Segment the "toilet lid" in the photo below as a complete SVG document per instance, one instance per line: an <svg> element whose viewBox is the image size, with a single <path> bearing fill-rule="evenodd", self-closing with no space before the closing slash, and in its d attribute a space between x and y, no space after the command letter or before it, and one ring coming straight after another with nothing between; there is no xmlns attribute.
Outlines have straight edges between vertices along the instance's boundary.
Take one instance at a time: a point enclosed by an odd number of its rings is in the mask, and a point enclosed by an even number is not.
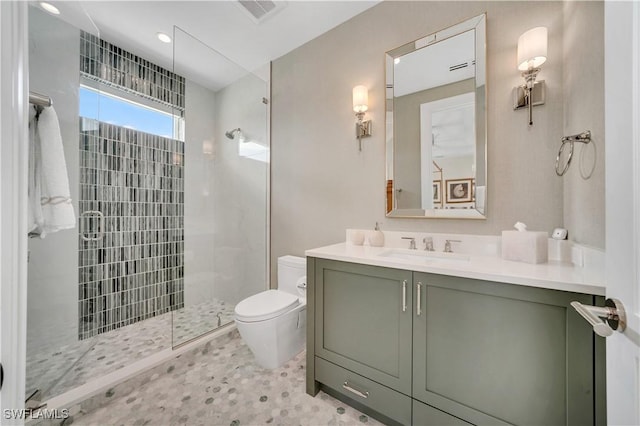
<svg viewBox="0 0 640 426"><path fill-rule="evenodd" d="M252 322L261 321L273 318L290 309L299 304L299 299L295 295L285 292L277 290L267 290L247 298L238 303L235 308L236 319L247 322Z"/></svg>

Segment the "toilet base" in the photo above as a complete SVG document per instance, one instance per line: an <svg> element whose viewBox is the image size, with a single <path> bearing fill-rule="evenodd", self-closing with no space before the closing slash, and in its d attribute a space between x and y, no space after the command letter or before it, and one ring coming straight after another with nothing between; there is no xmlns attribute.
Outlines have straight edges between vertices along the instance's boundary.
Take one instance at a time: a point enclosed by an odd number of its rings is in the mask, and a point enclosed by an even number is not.
<svg viewBox="0 0 640 426"><path fill-rule="evenodd" d="M249 322L235 320L239 332L243 340L253 353L258 364L267 369L274 369L281 366L304 349L306 332L306 304L300 304L290 311L275 318L263 321Z"/></svg>

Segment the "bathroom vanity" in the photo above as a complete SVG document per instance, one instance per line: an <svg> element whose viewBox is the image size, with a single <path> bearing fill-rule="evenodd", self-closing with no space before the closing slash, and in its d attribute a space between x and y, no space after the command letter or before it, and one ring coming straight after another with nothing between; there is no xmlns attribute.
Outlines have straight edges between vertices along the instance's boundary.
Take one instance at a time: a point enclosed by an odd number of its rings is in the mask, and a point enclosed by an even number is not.
<svg viewBox="0 0 640 426"><path fill-rule="evenodd" d="M354 246L345 243L307 251L308 306L307 337L307 393L314 395L321 389L387 423L426 425L509 424L606 424L604 339L594 335L590 326L570 306L571 301L603 305L604 288L600 274L563 262L534 265L512 262L493 256Z"/></svg>

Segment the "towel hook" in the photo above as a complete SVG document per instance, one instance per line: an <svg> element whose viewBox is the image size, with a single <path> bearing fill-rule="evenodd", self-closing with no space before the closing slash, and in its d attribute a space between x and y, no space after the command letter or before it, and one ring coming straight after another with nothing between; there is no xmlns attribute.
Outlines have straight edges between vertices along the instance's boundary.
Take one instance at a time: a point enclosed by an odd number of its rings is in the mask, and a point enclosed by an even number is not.
<svg viewBox="0 0 640 426"><path fill-rule="evenodd" d="M556 159L555 169L557 176L563 176L566 172L571 164L574 148L574 143L577 142L587 144L591 142L591 133L589 129L581 133L569 136L564 136ZM570 148L568 156L566 163L562 169L560 169L560 161L562 154L567 144Z"/></svg>

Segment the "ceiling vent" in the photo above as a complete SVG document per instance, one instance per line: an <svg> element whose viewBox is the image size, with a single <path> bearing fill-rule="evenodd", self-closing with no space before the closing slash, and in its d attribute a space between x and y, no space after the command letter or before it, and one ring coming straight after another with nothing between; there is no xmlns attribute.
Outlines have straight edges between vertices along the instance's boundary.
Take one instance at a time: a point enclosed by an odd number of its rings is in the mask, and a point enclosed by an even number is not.
<svg viewBox="0 0 640 426"><path fill-rule="evenodd" d="M238 0L237 3L248 15L255 23L260 23L274 15L286 6L286 1L256 0Z"/></svg>

